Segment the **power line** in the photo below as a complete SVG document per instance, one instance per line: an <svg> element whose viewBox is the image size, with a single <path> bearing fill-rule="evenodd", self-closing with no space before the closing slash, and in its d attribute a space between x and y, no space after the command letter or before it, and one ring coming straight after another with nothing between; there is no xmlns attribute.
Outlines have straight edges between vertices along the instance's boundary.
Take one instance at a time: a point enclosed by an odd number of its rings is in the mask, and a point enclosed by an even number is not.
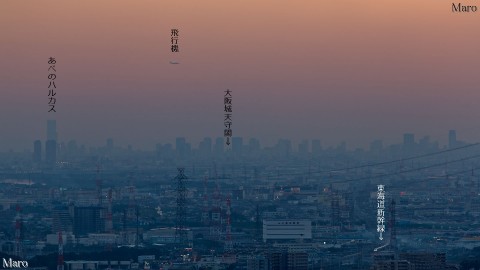
<svg viewBox="0 0 480 270"><path fill-rule="evenodd" d="M319 171L310 171L310 174L315 174L330 173L342 171L346 171L355 169L359 169L378 166L385 165L412 160L432 156L439 155L441 154L459 150L476 146L480 145L480 143L473 143L463 146L444 150L420 155L413 156L405 158L376 163L360 165L359 166L347 167L335 169ZM306 173L302 172L300 173L285 173L281 176L288 176L303 175ZM273 175L273 173L269 173L269 175Z"/></svg>
<svg viewBox="0 0 480 270"><path fill-rule="evenodd" d="M444 153L458 150L475 146L479 145L480 143L475 143L464 146L450 149L449 149L436 152L419 155L400 159L383 162L368 164L352 167L347 167L347 168L332 170L335 171L340 171L354 169L358 169L362 168L369 167L384 165L400 162L412 160L420 158L432 156L442 154Z"/></svg>
<svg viewBox="0 0 480 270"><path fill-rule="evenodd" d="M460 171L459 171L452 173L446 174L445 176L448 180L448 177L454 176L458 176L467 173L471 173L473 169L474 170L480 170L480 167L475 167L473 168L468 169ZM407 181L403 184L413 184L425 182L434 180L432 179L427 178L423 179L419 179L411 181ZM363 191L368 189L366 186L364 189L360 188L361 189L355 189L356 192Z"/></svg>
<svg viewBox="0 0 480 270"><path fill-rule="evenodd" d="M480 157L480 154L476 154L478 155L475 155L459 159L440 163L438 163L422 167L407 170L391 173L382 174L365 177L358 178L354 179L348 179L338 182L346 182L359 181L366 180L374 178L378 178L397 175L405 173L408 173L427 169L435 167L447 165L451 163L454 163L476 158ZM336 182L329 182L332 183L338 183Z"/></svg>

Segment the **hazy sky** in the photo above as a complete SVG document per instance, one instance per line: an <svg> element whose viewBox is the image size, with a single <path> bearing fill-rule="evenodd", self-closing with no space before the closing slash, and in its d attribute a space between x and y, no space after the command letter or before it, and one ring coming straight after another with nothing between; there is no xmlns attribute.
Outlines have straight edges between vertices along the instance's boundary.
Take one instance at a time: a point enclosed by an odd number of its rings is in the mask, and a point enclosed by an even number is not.
<svg viewBox="0 0 480 270"><path fill-rule="evenodd" d="M444 143L449 129L457 129L459 139L478 141L480 134L480 88L478 82L480 66L480 16L476 14L455 14L451 12L451 0L394 0L390 1L356 0L329 1L321 0L175 0L90 0L74 1L54 0L31 1L1 0L0 7L0 89L2 95L0 110L0 149L30 149L34 139L46 140L46 119L56 119L60 140L75 139L81 143L97 145L104 144L106 138L113 137L116 144L131 144L135 147L152 148L156 142L172 142L176 136L185 136L195 143L205 136L223 136L223 91L228 88L233 91L233 136L257 137L265 144L271 144L279 138L290 138L294 140L320 138L324 145L334 145L346 139L349 147L366 145L373 139L384 139L385 143L399 142L403 132L414 132L418 137L428 134ZM57 59L57 113L48 113L48 59L51 55ZM170 31L178 27L180 53L170 52ZM172 60L180 61L179 65L168 64Z"/></svg>

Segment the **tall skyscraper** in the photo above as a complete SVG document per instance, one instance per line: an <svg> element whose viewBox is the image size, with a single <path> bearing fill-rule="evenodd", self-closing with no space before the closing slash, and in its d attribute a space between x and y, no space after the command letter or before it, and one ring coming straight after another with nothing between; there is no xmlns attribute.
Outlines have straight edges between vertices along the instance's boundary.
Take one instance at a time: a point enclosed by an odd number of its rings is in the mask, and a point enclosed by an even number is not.
<svg viewBox="0 0 480 270"><path fill-rule="evenodd" d="M336 150L337 151L341 153L345 153L347 151L346 142L347 141L342 141L341 143L337 145Z"/></svg>
<svg viewBox="0 0 480 270"><path fill-rule="evenodd" d="M54 165L56 162L57 144L55 140L48 140L47 139L45 148L46 156L46 162L50 165Z"/></svg>
<svg viewBox="0 0 480 270"><path fill-rule="evenodd" d="M303 156L307 156L309 152L309 141L307 140L303 140L298 146L298 151L299 155Z"/></svg>
<svg viewBox="0 0 480 270"><path fill-rule="evenodd" d="M186 139L183 137L177 137L176 140L175 150L177 154L180 158L184 158L186 154L187 150L187 146Z"/></svg>
<svg viewBox="0 0 480 270"><path fill-rule="evenodd" d="M112 152L114 147L114 143L113 138L108 138L106 142L106 148L109 153L111 153Z"/></svg>
<svg viewBox="0 0 480 270"><path fill-rule="evenodd" d="M413 133L405 133L403 136L403 144L406 146L413 146L415 144L415 140L414 135Z"/></svg>
<svg viewBox="0 0 480 270"><path fill-rule="evenodd" d="M250 138L249 142L248 147L249 154L254 154L259 152L260 150L260 143L258 139L254 138Z"/></svg>
<svg viewBox="0 0 480 270"><path fill-rule="evenodd" d="M163 146L164 157L173 158L174 156L174 154L173 145L169 143L168 143Z"/></svg>
<svg viewBox="0 0 480 270"><path fill-rule="evenodd" d="M50 140L57 141L57 133L56 124L56 120L47 120L47 141Z"/></svg>
<svg viewBox="0 0 480 270"><path fill-rule="evenodd" d="M36 140L35 142L34 140L34 148L33 157L33 161L37 163L41 162L42 158L41 159L42 151L41 146L41 142L40 140Z"/></svg>
<svg viewBox="0 0 480 270"><path fill-rule="evenodd" d="M163 147L161 143L157 143L155 149L156 154L157 158L161 158L162 156L162 152L163 148L162 150Z"/></svg>
<svg viewBox="0 0 480 270"><path fill-rule="evenodd" d="M243 145L243 138L241 137L233 137L232 142L232 150L235 155L242 155Z"/></svg>
<svg viewBox="0 0 480 270"><path fill-rule="evenodd" d="M312 141L312 153L314 156L318 156L321 152L322 148L321 150L321 141L317 139L313 140Z"/></svg>
<svg viewBox="0 0 480 270"><path fill-rule="evenodd" d="M449 148L455 148L457 145L456 131L454 130L450 130L449 133Z"/></svg>
<svg viewBox="0 0 480 270"><path fill-rule="evenodd" d="M206 157L210 156L212 151L212 139L208 137L206 137L200 142L199 147L199 151L201 156Z"/></svg>
<svg viewBox="0 0 480 270"><path fill-rule="evenodd" d="M405 133L403 136L403 150L405 153L406 154L412 154L414 151L416 147L415 142L415 138L413 133Z"/></svg>
<svg viewBox="0 0 480 270"><path fill-rule="evenodd" d="M184 156L190 156L192 153L192 148L190 143L186 143L185 146L185 152Z"/></svg>
<svg viewBox="0 0 480 270"><path fill-rule="evenodd" d="M57 137L56 120L47 120L47 140L45 145L46 161L49 165L53 165L56 163L57 151Z"/></svg>
<svg viewBox="0 0 480 270"><path fill-rule="evenodd" d="M217 137L215 141L214 151L216 156L219 156L223 155L224 151L224 139L221 137Z"/></svg>
<svg viewBox="0 0 480 270"><path fill-rule="evenodd" d="M68 155L73 156L78 154L78 148L77 144L75 140L71 140L68 142L67 149Z"/></svg>

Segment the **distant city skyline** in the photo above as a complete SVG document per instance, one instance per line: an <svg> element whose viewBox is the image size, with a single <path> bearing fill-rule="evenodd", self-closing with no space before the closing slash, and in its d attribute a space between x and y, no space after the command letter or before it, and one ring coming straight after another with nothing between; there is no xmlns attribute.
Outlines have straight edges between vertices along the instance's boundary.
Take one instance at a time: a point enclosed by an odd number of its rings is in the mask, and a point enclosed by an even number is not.
<svg viewBox="0 0 480 270"><path fill-rule="evenodd" d="M294 140L290 138L279 138L275 141L269 140L273 143L264 143L261 139L254 137L248 137L234 136L232 140L232 149L235 153L242 150L237 147L241 146L253 145L258 148L270 147L287 142L292 150L300 152L312 152L316 149L324 149L342 147L346 147L346 150L381 148L391 145L400 144L406 145L421 144L422 142L431 143L438 143L439 148L445 147L452 148L466 142L457 138L457 130L451 129L446 134L447 136L446 143L431 137L430 135L420 135L408 132L402 134L400 141L394 141L390 142L382 139L371 139L369 143L364 147L358 146L351 146L346 139L335 144L326 144L319 138L306 138L298 140ZM46 137L33 140L34 148L23 150L36 150L33 152L41 152L42 144L46 146L48 141L52 141L58 144L69 144L74 142L76 146L81 145L88 147L105 147L111 151L116 147L125 148L130 147L141 150L154 150L160 145L170 144L174 150L179 151L181 156L185 156L186 148L204 151L206 150L215 152L218 147L226 147L223 145L225 138L220 136L213 137L205 136L200 139L181 136L175 137L173 141L165 140L159 140L151 147L142 148L130 143L122 144L117 142L114 137L106 137L101 144L95 145L88 144L73 138L58 138L57 124L56 120L51 119L46 121ZM477 142L473 140L471 143Z"/></svg>
<svg viewBox="0 0 480 270"><path fill-rule="evenodd" d="M209 138L213 141L218 138L224 139L222 134L199 136L194 136L182 135L182 136L151 138L146 133L144 139L138 140L130 140L120 133L115 136L112 134L102 137L89 136L88 139L79 136L67 137L62 132L63 129L60 123L56 122L55 124L51 123L52 127L50 131L45 124L43 128L40 132L34 132L39 136L30 134L32 136L30 140L16 144L12 144L4 139L0 140L0 152L11 151L9 150L19 151L32 150L32 142L39 140L44 144L49 136L53 138L58 138L57 143L67 143L73 140L80 144L96 147L105 146L107 140L112 139L115 141L115 147L126 147L129 145L135 149L146 150L154 149L156 144L161 143L170 143L174 145L177 138L181 137L196 146L202 142L204 138ZM474 136L468 136L469 133L463 133L462 130L450 129L446 129L443 133L436 136L409 131L396 134L388 137L371 134L371 138L363 138L360 140L354 138L350 141L341 137L335 138L325 139L321 137L303 137L295 136L291 137L283 136L262 138L255 136L232 136L243 138L243 143L247 144L249 139L253 138L259 140L262 147L275 145L279 140L286 139L291 141L295 146L305 140L311 141L319 140L323 148L335 147L345 142L348 150L353 150L357 148L368 149L371 143L380 140L384 145L397 144L404 142L404 134L413 134L416 142L425 137L429 137L430 141L434 141L438 142L440 147L447 146L451 143L452 136L456 139L473 143L480 141ZM46 120L47 123L53 120ZM452 130L456 132L451 134Z"/></svg>

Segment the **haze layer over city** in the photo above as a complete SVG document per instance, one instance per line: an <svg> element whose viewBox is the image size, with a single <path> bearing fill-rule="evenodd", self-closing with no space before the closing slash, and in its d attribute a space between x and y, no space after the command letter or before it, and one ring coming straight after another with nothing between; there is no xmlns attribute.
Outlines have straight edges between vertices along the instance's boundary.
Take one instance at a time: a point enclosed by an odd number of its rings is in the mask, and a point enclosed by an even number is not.
<svg viewBox="0 0 480 270"><path fill-rule="evenodd" d="M480 36L471 32L480 26L475 2L450 3L439 1L363 1L257 0L151 1L147 0L21 1L0 1L0 87L2 96L0 110L0 253L3 269L61 270L220 269L268 270L448 270L480 269L480 143L478 73L480 66Z"/></svg>

